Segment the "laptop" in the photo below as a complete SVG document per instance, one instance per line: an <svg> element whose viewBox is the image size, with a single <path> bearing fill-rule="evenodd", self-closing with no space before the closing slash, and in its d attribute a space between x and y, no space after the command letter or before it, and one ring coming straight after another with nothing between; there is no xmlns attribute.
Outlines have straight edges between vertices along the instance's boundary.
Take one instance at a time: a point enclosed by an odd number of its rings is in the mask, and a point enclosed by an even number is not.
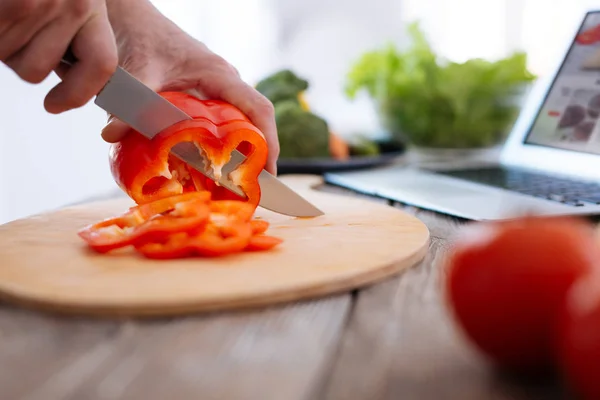
<svg viewBox="0 0 600 400"><path fill-rule="evenodd" d="M556 69L544 80L538 80L528 94L515 123L495 160L459 166L454 163L438 163L427 166L394 165L370 170L334 172L324 174L325 182L374 196L470 220L502 220L524 214L600 216L600 43L584 43L586 38L578 35L596 26L600 35L600 10L587 12L568 41L567 48Z"/></svg>

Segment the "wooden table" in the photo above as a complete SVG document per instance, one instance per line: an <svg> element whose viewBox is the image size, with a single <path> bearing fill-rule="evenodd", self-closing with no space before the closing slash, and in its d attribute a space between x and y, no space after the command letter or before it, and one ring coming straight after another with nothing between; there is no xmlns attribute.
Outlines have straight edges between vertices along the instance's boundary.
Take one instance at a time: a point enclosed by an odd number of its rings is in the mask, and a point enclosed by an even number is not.
<svg viewBox="0 0 600 400"><path fill-rule="evenodd" d="M284 400L307 399L414 399L451 400L554 399L566 398L561 387L553 381L521 382L494 372L458 333L444 306L439 290L440 262L451 238L461 223L449 217L395 204L427 223L431 233L431 248L423 262L392 279L355 292L317 300L249 312L224 313L147 321L104 321L68 318L30 312L4 305L0 309L0 400L24 399L57 400L61 399L204 400L221 399ZM324 186L323 190L357 195L338 188Z"/></svg>

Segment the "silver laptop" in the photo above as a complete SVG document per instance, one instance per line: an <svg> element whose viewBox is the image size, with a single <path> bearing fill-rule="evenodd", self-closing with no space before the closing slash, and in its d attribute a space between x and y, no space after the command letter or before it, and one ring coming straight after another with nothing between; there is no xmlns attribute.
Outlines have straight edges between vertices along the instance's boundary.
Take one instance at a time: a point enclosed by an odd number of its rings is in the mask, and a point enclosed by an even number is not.
<svg viewBox="0 0 600 400"><path fill-rule="evenodd" d="M588 12L568 41L567 49L554 72L543 81L539 81L529 93L519 116L498 157L493 161L458 167L453 163L414 167L399 165L376 169L358 171L327 173L324 177L328 183L427 209L472 220L493 220L510 218L527 213L547 215L600 215L600 43L584 45L577 42L576 35L600 23L600 10ZM539 43L545 47L549 43Z"/></svg>

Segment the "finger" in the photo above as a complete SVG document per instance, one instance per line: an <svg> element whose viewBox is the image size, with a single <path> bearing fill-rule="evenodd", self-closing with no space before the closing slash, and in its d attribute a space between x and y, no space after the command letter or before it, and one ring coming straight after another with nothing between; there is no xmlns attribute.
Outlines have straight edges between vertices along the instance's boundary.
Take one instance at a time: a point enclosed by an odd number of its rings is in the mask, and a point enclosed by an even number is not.
<svg viewBox="0 0 600 400"><path fill-rule="evenodd" d="M15 1L0 1L0 37L4 36L10 29L20 24L21 24L29 18L30 18L31 10L27 10L22 8L22 3Z"/></svg>
<svg viewBox="0 0 600 400"><path fill-rule="evenodd" d="M102 89L114 72L118 64L117 49L113 32L105 13L92 15L79 31L71 43L72 50L78 61L65 73L64 79L49 92L45 100L45 109L51 113L59 113L85 105L88 101Z"/></svg>
<svg viewBox="0 0 600 400"><path fill-rule="evenodd" d="M267 163L265 169L276 176L277 170L277 165L276 165L280 150L274 114L273 104L266 98L252 87L243 81L234 74L222 74L214 78L211 83L202 88L207 95L221 99L234 105L240 109L256 126L263 134L267 142L269 151Z"/></svg>
<svg viewBox="0 0 600 400"><path fill-rule="evenodd" d="M4 17L0 30L2 33L0 36L0 60L5 61L25 47L28 42L34 37L37 32L45 27L54 18L54 14L47 6L30 9L26 7L17 7L16 2L12 1L13 6L7 8L16 14L0 14L3 15L11 15L7 22ZM20 4L25 4L28 2L24 2Z"/></svg>
<svg viewBox="0 0 600 400"><path fill-rule="evenodd" d="M104 141L111 143L116 143L122 140L128 133L132 129L128 125L121 121L109 115L109 121L102 131L101 135Z"/></svg>
<svg viewBox="0 0 600 400"><path fill-rule="evenodd" d="M18 74L23 79L31 83L38 83L43 81L60 63L61 59L65 53L73 37L77 32L77 28L63 20L57 19L39 31L25 47L17 53L6 60L6 64Z"/></svg>
<svg viewBox="0 0 600 400"><path fill-rule="evenodd" d="M70 65L62 63L60 63L55 67L54 71L58 77L62 80L64 80L66 76L66 75L70 69Z"/></svg>

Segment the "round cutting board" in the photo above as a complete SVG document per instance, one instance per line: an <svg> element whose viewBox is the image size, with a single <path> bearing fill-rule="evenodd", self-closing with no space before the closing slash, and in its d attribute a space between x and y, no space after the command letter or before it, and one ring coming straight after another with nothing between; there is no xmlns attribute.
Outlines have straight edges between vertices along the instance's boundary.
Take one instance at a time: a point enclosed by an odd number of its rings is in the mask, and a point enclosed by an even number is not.
<svg viewBox="0 0 600 400"><path fill-rule="evenodd" d="M247 253L213 259L149 260L130 250L123 250L113 254L97 254L88 249L75 232L83 226L123 212L133 204L128 198L85 204L10 222L0 226L0 296L15 303L60 312L102 316L157 316L262 306L317 297L354 289L388 277L419 262L427 252L430 232L420 220L398 209L368 200L321 192L311 189L320 179L313 176L286 176L283 181L326 213L322 216L310 219L296 218L278 214L259 208L255 215L271 222L268 234L283 238L284 242L277 248L267 252Z"/></svg>

